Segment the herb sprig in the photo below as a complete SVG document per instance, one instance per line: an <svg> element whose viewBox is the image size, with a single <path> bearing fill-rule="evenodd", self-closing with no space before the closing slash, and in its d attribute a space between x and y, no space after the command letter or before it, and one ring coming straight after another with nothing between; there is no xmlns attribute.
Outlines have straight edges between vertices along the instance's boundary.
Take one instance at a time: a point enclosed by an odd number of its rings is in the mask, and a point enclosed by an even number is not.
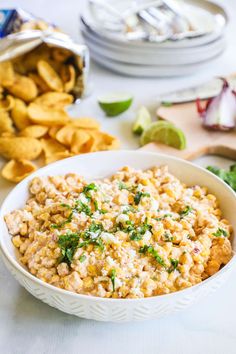
<svg viewBox="0 0 236 354"><path fill-rule="evenodd" d="M60 235L58 240L58 244L61 250L61 255L58 261L60 263L64 262L70 265L73 259L73 257L78 247L79 242L80 238L79 234L75 233L71 233L67 232L66 234Z"/></svg>
<svg viewBox="0 0 236 354"><path fill-rule="evenodd" d="M228 233L222 228L218 228L216 232L215 232L212 234L216 237L221 237L222 236L227 237L228 235Z"/></svg>
<svg viewBox="0 0 236 354"><path fill-rule="evenodd" d="M110 276L112 284L113 292L115 291L115 286L116 274L116 270L114 269L111 270L111 275Z"/></svg>
<svg viewBox="0 0 236 354"><path fill-rule="evenodd" d="M137 191L134 197L134 201L135 205L138 205L140 203L141 199L141 198L146 197L150 197L150 194L145 192L138 191L138 193Z"/></svg>
<svg viewBox="0 0 236 354"><path fill-rule="evenodd" d="M148 245L150 246L146 245L145 245L141 247L140 246L139 253L144 254L148 253L149 254L153 256L157 262L159 264L163 267L166 268L166 265L164 261L158 253L153 247L154 246Z"/></svg>
<svg viewBox="0 0 236 354"><path fill-rule="evenodd" d="M179 213L181 219L190 214L193 210L193 208L189 206L186 206L185 209L184 209L181 211Z"/></svg>
<svg viewBox="0 0 236 354"><path fill-rule="evenodd" d="M224 169L219 168L214 166L208 166L207 169L208 170L217 176L225 182L236 192L236 164L232 164L234 165L231 165L228 171Z"/></svg>

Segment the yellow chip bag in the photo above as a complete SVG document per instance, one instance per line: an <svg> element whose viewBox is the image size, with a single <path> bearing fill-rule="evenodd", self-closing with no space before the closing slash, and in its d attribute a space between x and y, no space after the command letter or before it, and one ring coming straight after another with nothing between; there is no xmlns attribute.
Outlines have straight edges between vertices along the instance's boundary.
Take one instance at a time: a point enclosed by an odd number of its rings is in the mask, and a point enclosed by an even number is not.
<svg viewBox="0 0 236 354"><path fill-rule="evenodd" d="M14 81L14 71L12 63L10 61L6 61L4 62L0 62L0 84L4 87L10 85L12 85Z"/></svg>
<svg viewBox="0 0 236 354"><path fill-rule="evenodd" d="M31 124L31 123L28 117L27 107L23 100L17 99L15 99L15 103L13 108L11 112L11 116L16 127L20 130L24 129L26 127Z"/></svg>
<svg viewBox="0 0 236 354"><path fill-rule="evenodd" d="M32 79L28 77L17 74L14 75L14 80L12 84L5 85L5 86L10 93L14 96L21 99L26 102L33 101L31 100L35 99L38 93L37 87Z"/></svg>
<svg viewBox="0 0 236 354"><path fill-rule="evenodd" d="M1 99L0 102L0 114L1 112L2 111L8 111L12 110L15 104L15 100L14 99L11 95L7 95L6 97Z"/></svg>
<svg viewBox="0 0 236 354"><path fill-rule="evenodd" d="M12 182L18 183L26 177L37 169L35 165L30 161L26 160L22 159L24 160L11 160L5 164L1 172L3 178Z"/></svg>
<svg viewBox="0 0 236 354"><path fill-rule="evenodd" d="M69 122L70 118L66 112L62 109L50 108L45 106L41 106L35 103L31 103L28 107L28 114L29 118L33 123L37 124L50 126L57 125L63 125Z"/></svg>
<svg viewBox="0 0 236 354"><path fill-rule="evenodd" d="M48 128L47 126L37 125L32 125L25 128L21 131L19 135L22 136L28 137L39 138L43 137L48 132Z"/></svg>
<svg viewBox="0 0 236 354"><path fill-rule="evenodd" d="M57 73L54 69L47 61L43 60L39 60L37 64L37 66L38 72L40 76L53 91L63 92L63 85L62 81Z"/></svg>
<svg viewBox="0 0 236 354"><path fill-rule="evenodd" d="M64 107L69 105L72 104L73 100L73 96L69 94L65 93L55 92L47 92L49 93L45 93L35 99L34 102L38 104L39 105L41 105L52 108L54 107L57 108L64 108Z"/></svg>
<svg viewBox="0 0 236 354"><path fill-rule="evenodd" d="M32 160L36 159L40 154L42 150L42 146L39 140L29 137L0 137L0 155L5 158L11 160L11 159L22 160L20 159Z"/></svg>
<svg viewBox="0 0 236 354"><path fill-rule="evenodd" d="M8 112L6 111L0 111L0 135L4 134L2 133L7 133L14 134L15 130L13 126L13 123L10 117Z"/></svg>

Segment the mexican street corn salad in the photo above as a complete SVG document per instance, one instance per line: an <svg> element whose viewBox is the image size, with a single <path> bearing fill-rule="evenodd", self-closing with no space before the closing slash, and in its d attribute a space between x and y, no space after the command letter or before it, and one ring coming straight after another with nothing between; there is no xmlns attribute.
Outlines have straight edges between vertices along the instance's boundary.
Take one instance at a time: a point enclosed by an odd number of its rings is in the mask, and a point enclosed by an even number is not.
<svg viewBox="0 0 236 354"><path fill-rule="evenodd" d="M81 294L110 298L141 298L171 293L198 284L215 273L232 258L232 250L230 240L232 228L228 221L222 217L216 197L208 192L206 188L197 185L186 186L170 173L167 166L160 166L143 171L125 167L109 178L87 182L83 177L72 173L61 176L35 177L29 185L30 198L22 209L13 211L4 217L14 245L19 251L21 263L36 277L54 286Z"/></svg>

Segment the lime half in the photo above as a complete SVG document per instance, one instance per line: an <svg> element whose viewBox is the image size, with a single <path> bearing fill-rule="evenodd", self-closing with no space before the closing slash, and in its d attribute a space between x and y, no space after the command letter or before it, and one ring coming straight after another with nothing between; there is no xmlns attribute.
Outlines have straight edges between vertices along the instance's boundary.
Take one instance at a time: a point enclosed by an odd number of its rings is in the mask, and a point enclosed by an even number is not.
<svg viewBox="0 0 236 354"><path fill-rule="evenodd" d="M137 114L135 122L132 129L133 133L138 134L136 135L141 135L144 130L148 128L152 121L151 118L151 116L148 110L145 106L141 106L138 111Z"/></svg>
<svg viewBox="0 0 236 354"><path fill-rule="evenodd" d="M127 94L110 94L112 95L103 96L98 98L98 102L103 111L105 112L107 116L116 116L124 112L129 108L132 103L133 99L133 97Z"/></svg>
<svg viewBox="0 0 236 354"><path fill-rule="evenodd" d="M159 121L151 124L143 133L141 137L141 145L144 145L150 142L158 142L174 147L174 148L182 150L186 148L186 139L184 134L181 129L180 129L176 127L171 123L166 121Z"/></svg>

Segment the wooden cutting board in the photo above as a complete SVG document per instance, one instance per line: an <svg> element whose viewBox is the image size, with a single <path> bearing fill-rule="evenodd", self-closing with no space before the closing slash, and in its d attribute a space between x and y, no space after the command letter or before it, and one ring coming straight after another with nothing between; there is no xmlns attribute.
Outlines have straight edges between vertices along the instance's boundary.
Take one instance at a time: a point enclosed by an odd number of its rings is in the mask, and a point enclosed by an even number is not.
<svg viewBox="0 0 236 354"><path fill-rule="evenodd" d="M187 144L186 150L178 150L169 146L157 143L150 143L141 148L142 150L165 153L188 160L191 160L204 155L212 154L230 158L236 160L236 130L228 132L211 131L203 128L198 114L196 108L196 104L191 102L191 103L178 104L170 107L160 107L157 112L158 116L173 123L185 133Z"/></svg>

